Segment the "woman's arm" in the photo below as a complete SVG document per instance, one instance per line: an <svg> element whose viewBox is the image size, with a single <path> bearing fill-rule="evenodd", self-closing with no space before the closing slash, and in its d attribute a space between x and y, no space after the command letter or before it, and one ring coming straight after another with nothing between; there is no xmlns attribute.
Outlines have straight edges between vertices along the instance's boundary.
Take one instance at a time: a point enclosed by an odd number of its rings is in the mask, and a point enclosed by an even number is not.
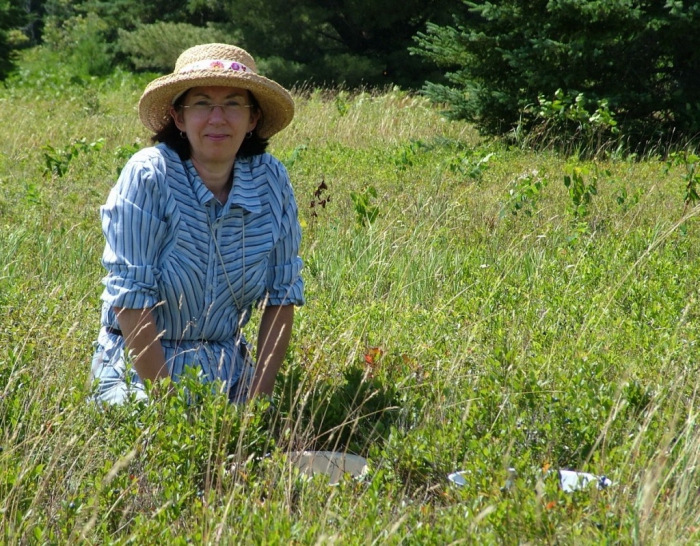
<svg viewBox="0 0 700 546"><path fill-rule="evenodd" d="M132 355L134 368L141 380L149 380L153 382L159 379L170 377L165 361L164 351L160 342L160 334L157 329L154 317L150 309L132 309L113 307L115 313L127 347Z"/></svg>
<svg viewBox="0 0 700 546"><path fill-rule="evenodd" d="M250 399L261 394L272 395L277 374L284 359L290 341L294 315L294 305L267 306L263 313L259 329L257 347L257 364L250 391Z"/></svg>

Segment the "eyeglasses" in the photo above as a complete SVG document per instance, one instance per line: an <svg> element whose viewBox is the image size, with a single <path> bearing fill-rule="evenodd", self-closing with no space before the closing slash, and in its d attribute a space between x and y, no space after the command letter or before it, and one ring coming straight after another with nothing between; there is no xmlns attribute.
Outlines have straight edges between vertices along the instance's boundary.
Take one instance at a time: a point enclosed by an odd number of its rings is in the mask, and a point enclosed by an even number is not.
<svg viewBox="0 0 700 546"><path fill-rule="evenodd" d="M217 104L206 101L199 101L191 105L182 105L182 108L188 109L193 113L199 116L207 116L211 115L216 107L220 107L224 116L229 117L235 116L241 113L244 109L251 108L252 104L242 104L236 101L230 101L223 104Z"/></svg>

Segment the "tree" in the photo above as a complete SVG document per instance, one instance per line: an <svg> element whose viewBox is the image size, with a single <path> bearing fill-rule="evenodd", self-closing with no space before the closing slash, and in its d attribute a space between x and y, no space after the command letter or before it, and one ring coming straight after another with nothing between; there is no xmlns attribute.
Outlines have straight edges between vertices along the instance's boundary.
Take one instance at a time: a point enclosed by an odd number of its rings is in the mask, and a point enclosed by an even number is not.
<svg viewBox="0 0 700 546"><path fill-rule="evenodd" d="M421 59L410 55L408 48L412 43L412 37L430 21L447 22L451 8L456 4L455 0L323 0L219 0L219 5L226 9L233 24L242 35L246 46L257 57L271 60L266 68L273 69L271 75L287 85L302 81L318 83L344 83L349 86L398 84L407 87L420 87L425 80L426 71L432 71L434 76L439 78L439 73Z"/></svg>
<svg viewBox="0 0 700 546"><path fill-rule="evenodd" d="M143 46L159 29L182 29L182 23L199 28L202 35L207 36L207 29L213 29L212 36L229 36L252 53L258 61L262 72L289 87L297 83L328 84L343 84L349 87L362 86L400 85L409 88L420 88L428 75L439 80L440 72L420 57L411 56L408 49L416 32L425 29L428 21L442 24L450 21L452 10L464 7L458 0L293 0L188 0L174 3L170 0L45 0L48 34L69 35L74 25L70 20L97 16L107 30L98 37L109 45L116 61L127 60L133 66L160 68L165 58L170 58L178 37L167 36L168 51L152 63L145 63ZM190 27L188 35L195 36L198 32ZM173 27L163 27L161 23L169 23ZM137 44L139 52L131 54Z"/></svg>
<svg viewBox="0 0 700 546"><path fill-rule="evenodd" d="M542 99L552 100L558 92L571 104L575 101L587 113L606 106L616 119L620 130L628 138L645 142L673 131L692 136L700 132L700 34L697 30L700 19L700 3L665 0L505 0L497 3L462 0L470 9L468 17L457 16L451 25L428 25L427 32L418 34L415 52L432 61L446 71L447 84L427 83L424 89L435 101L447 103L450 117L475 121L485 134L504 134L517 126L526 130L536 125L541 111L537 107Z"/></svg>
<svg viewBox="0 0 700 546"><path fill-rule="evenodd" d="M17 0L0 0L0 81L5 80L15 67L15 52L9 34L9 30L20 29L23 25L26 18L26 14Z"/></svg>

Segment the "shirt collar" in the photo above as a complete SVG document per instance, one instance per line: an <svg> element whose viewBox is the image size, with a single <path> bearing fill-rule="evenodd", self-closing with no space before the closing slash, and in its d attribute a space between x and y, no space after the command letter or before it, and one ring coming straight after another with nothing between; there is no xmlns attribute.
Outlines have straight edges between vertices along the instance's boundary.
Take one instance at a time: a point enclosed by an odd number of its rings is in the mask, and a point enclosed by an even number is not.
<svg viewBox="0 0 700 546"><path fill-rule="evenodd" d="M224 206L224 212L227 212L233 205L242 208L251 213L261 213L262 206L255 182L252 174L250 162L243 159L239 159L234 162L233 183L227 202ZM191 160L186 160L186 166L194 193L199 203L204 205L216 198L202 181Z"/></svg>
<svg viewBox="0 0 700 546"><path fill-rule="evenodd" d="M232 206L238 206L252 213L256 214L262 212L262 205L258 191L257 185L254 179L251 168L251 163L246 159L237 159L234 164L233 183L231 192L230 192L227 205Z"/></svg>
<svg viewBox="0 0 700 546"><path fill-rule="evenodd" d="M192 188L199 203L203 205L214 199L213 195L204 184L190 159L189 159L183 163L187 171L189 181Z"/></svg>

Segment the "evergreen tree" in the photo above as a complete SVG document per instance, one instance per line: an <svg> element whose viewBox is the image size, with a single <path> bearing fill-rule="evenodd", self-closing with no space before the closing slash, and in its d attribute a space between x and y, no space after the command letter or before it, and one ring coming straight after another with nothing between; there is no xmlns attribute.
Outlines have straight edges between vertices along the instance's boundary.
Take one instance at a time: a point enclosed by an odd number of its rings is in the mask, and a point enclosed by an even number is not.
<svg viewBox="0 0 700 546"><path fill-rule="evenodd" d="M700 2L656 0L505 0L497 2L463 0L470 9L468 17L457 16L451 25L429 25L426 33L419 33L417 53L439 65L446 72L447 84L426 84L425 90L435 101L447 103L451 117L475 121L484 133L503 134L517 126L525 129L537 124L539 97L552 100L558 91L563 103L570 104L577 99L590 105L584 110L590 112L607 105L625 136L644 141L675 130L691 137L700 131L700 32Z"/></svg>
<svg viewBox="0 0 700 546"><path fill-rule="evenodd" d="M26 18L26 12L22 9L22 5L16 0L0 0L0 81L5 80L14 68L15 53L9 37L9 31L15 29L19 29L24 25Z"/></svg>

